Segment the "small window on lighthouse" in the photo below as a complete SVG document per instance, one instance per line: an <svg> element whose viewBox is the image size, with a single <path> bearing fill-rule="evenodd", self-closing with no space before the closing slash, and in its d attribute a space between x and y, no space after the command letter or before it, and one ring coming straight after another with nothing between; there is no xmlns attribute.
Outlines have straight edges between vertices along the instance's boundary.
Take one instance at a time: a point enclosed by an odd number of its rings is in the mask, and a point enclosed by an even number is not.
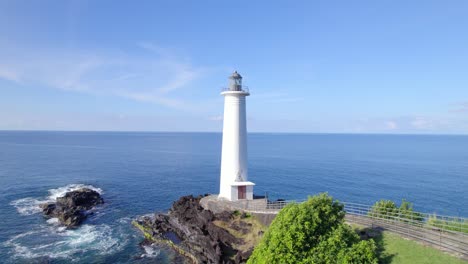
<svg viewBox="0 0 468 264"><path fill-rule="evenodd" d="M236 79L235 78L235 82L238 88L240 89L242 85L242 79L240 78Z"/></svg>

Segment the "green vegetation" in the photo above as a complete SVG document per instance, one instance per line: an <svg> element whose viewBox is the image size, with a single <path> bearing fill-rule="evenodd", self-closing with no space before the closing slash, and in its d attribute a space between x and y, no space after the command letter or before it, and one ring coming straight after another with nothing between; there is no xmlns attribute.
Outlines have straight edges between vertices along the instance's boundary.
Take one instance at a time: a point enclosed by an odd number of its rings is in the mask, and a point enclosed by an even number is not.
<svg viewBox="0 0 468 264"><path fill-rule="evenodd" d="M252 217L252 214L248 213L243 213L242 216L242 218L248 218Z"/></svg>
<svg viewBox="0 0 468 264"><path fill-rule="evenodd" d="M403 199L399 208L393 201L387 200L381 200L375 203L372 207L368 214L369 216L377 218L390 219L415 224L421 224L424 219L423 215L413 210L413 204Z"/></svg>
<svg viewBox="0 0 468 264"><path fill-rule="evenodd" d="M393 201L389 200L380 200L374 204L368 214L371 217L383 219L391 219L397 221L404 222L415 225L421 226L425 225L438 228L445 230L461 232L468 233L468 222L464 219L458 219L454 218L449 220L445 219L438 218L435 214L428 216L430 217L425 218L423 214L413 211L413 204L403 199L399 208Z"/></svg>
<svg viewBox="0 0 468 264"><path fill-rule="evenodd" d="M359 237L349 226L344 223L345 212L343 210L343 205L336 201L326 194L321 194L313 197L309 197L308 201L300 204L290 204L283 208L273 221L269 228L249 259L248 263L337 263L377 263L376 250L376 246L373 240L361 241Z"/></svg>
<svg viewBox="0 0 468 264"><path fill-rule="evenodd" d="M234 244L235 248L242 251L246 251L252 248L259 243L264 233L267 228L262 224L254 217L248 213L237 213L233 212L234 218L228 221L214 220L213 224L224 229L230 233L230 234L239 239L239 244Z"/></svg>
<svg viewBox="0 0 468 264"><path fill-rule="evenodd" d="M426 224L429 226L435 227L446 230L468 233L468 221L461 219L457 221L451 221L440 219L435 215L435 214L428 217Z"/></svg>
<svg viewBox="0 0 468 264"><path fill-rule="evenodd" d="M379 263L386 264L412 264L433 263L456 264L466 264L466 262L434 248L427 246L425 246L417 242L403 238L401 236L385 231L373 239L376 241Z"/></svg>

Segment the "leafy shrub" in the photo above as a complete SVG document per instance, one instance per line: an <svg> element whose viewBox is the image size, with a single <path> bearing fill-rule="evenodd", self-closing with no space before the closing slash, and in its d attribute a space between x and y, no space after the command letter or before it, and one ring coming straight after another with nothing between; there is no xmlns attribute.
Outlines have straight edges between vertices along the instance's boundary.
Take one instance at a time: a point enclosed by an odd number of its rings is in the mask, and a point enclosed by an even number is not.
<svg viewBox="0 0 468 264"><path fill-rule="evenodd" d="M368 214L369 216L378 218L391 219L398 215L398 208L394 202L390 200L380 200L374 204Z"/></svg>
<svg viewBox="0 0 468 264"><path fill-rule="evenodd" d="M298 204L294 203L288 205L280 211L269 227L262 240L257 246L248 261L248 263L282 263L334 263L377 263L375 249L375 245L372 240L366 241L360 241L359 237L349 226L344 223L345 212L343 210L343 205L336 201L326 194L321 194L310 198L306 202Z"/></svg>
<svg viewBox="0 0 468 264"><path fill-rule="evenodd" d="M375 243L372 239L367 241L361 241L352 245L352 247L342 251L338 256L338 262L341 263L351 264L352 263L377 263L376 258L376 252L375 254L377 248Z"/></svg>
<svg viewBox="0 0 468 264"><path fill-rule="evenodd" d="M399 216L402 221L407 222L413 223L415 224L419 222L423 222L424 218L423 214L414 211L413 208L413 204L403 199L399 209ZM407 219L411 221L409 221L405 220Z"/></svg>
<svg viewBox="0 0 468 264"><path fill-rule="evenodd" d="M246 218L251 218L252 216L252 214L248 213L242 213L241 218L248 219Z"/></svg>
<svg viewBox="0 0 468 264"><path fill-rule="evenodd" d="M418 224L424 220L424 216L418 212L414 212L412 203L409 202L403 199L399 208L393 201L387 200L381 200L377 202L373 205L371 209L368 213L369 216L377 218L392 219L397 221L406 222L414 224Z"/></svg>

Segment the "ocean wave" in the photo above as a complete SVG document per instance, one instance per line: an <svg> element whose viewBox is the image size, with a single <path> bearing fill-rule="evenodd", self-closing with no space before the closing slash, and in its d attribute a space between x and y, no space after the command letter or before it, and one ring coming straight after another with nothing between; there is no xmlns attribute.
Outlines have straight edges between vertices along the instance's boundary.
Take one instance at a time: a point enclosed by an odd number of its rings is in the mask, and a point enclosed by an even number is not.
<svg viewBox="0 0 468 264"><path fill-rule="evenodd" d="M47 261L50 259L64 259L68 262L81 262L98 255L111 255L122 250L129 243L130 235L126 230L130 218L123 218L115 220L117 225L98 224L96 225L84 224L75 229L68 229L60 223L57 218L51 218L41 224L35 224L26 232L14 236L2 244L0 246L4 246L10 250L10 262L14 263L21 259L27 259L33 261ZM48 190L48 195L42 198L27 197L13 201L10 204L14 206L21 215L29 215L41 212L39 205L43 203L55 201L58 197L62 197L68 192L83 188L88 188L96 191L102 194L102 190L91 185L79 184L72 184Z"/></svg>
<svg viewBox="0 0 468 264"><path fill-rule="evenodd" d="M97 192L102 195L104 191L100 188L95 187L91 185L79 184L70 184L63 187L60 187L55 189L51 189L48 191L50 195L48 196L48 200L55 201L57 197L62 197L68 192L74 191L79 189L86 188L91 189Z"/></svg>
<svg viewBox="0 0 468 264"><path fill-rule="evenodd" d="M145 253L140 256L143 258L154 258L160 255L161 251L161 250L157 248L152 245L144 245L143 248L145 252Z"/></svg>
<svg viewBox="0 0 468 264"><path fill-rule="evenodd" d="M40 200L35 198L28 197L26 198L19 199L11 202L10 205L14 206L19 214L24 215L30 215L38 213L42 211L39 205L48 201L44 200Z"/></svg>
<svg viewBox="0 0 468 264"><path fill-rule="evenodd" d="M50 202L54 202L58 197L62 197L68 192L76 190L83 188L88 188L93 190L103 195L103 190L99 188L95 187L91 185L79 184L70 184L65 186L48 190L49 195L44 198L38 198L30 197L18 199L11 202L10 205L14 206L19 214L24 215L30 215L35 214L41 212L40 204Z"/></svg>
<svg viewBox="0 0 468 264"><path fill-rule="evenodd" d="M51 218L46 221L46 222L50 224L57 225L60 223L58 218Z"/></svg>
<svg viewBox="0 0 468 264"><path fill-rule="evenodd" d="M118 229L114 231L110 226L104 224L98 225L84 225L77 229L62 229L59 225L55 225L55 221L51 221L49 225L41 225L33 230L14 236L3 244L11 249L12 259L24 258L29 259L38 259L42 258L59 259L66 259L70 261L76 261L83 258L83 254L87 255L91 254L96 255L108 255L120 251L127 244L128 240L124 234Z"/></svg>
<svg viewBox="0 0 468 264"><path fill-rule="evenodd" d="M132 220L132 218L130 217L123 217L117 220L117 222L121 224L129 224Z"/></svg>

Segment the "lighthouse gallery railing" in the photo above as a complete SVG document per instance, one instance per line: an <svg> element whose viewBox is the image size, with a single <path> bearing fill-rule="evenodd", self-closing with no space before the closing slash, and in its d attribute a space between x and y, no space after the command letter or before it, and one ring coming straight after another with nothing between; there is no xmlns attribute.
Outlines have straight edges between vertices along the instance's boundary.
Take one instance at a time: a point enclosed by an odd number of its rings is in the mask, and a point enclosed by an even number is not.
<svg viewBox="0 0 468 264"><path fill-rule="evenodd" d="M249 88L250 87L246 86L243 85L240 90L237 90L239 92L245 92L249 93L250 91L249 92ZM222 87L221 90L221 92L232 91L236 91L236 90L232 90L228 87Z"/></svg>

